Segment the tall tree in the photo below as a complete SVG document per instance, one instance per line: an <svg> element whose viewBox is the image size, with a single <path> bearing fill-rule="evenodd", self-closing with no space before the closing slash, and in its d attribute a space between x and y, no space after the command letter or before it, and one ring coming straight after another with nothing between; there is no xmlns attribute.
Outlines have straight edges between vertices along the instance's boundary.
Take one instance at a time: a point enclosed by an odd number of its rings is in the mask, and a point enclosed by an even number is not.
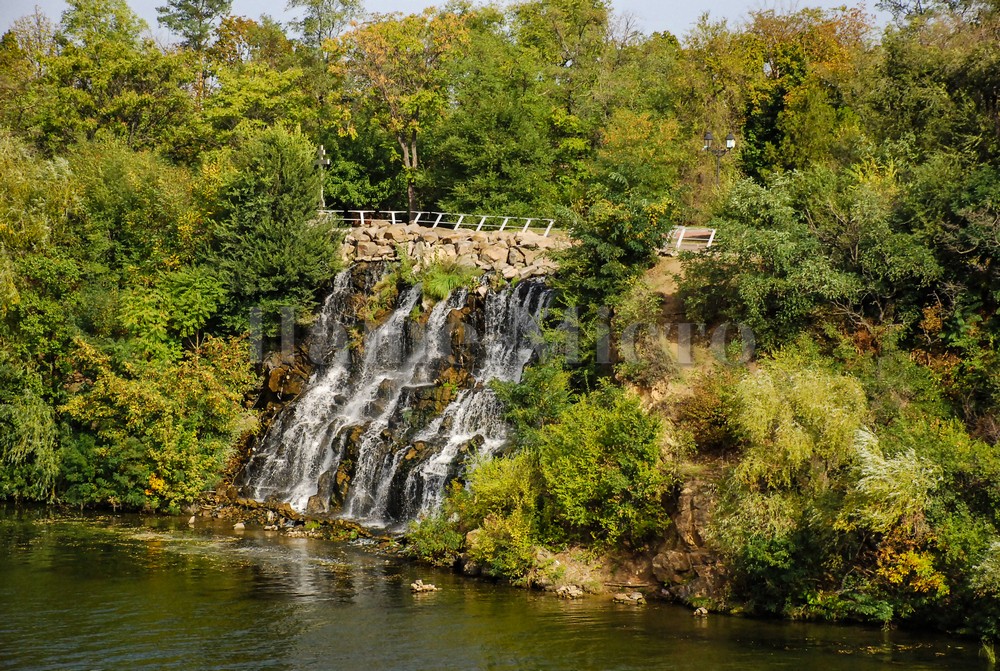
<svg viewBox="0 0 1000 671"><path fill-rule="evenodd" d="M347 28L351 21L360 17L363 12L361 0L288 0L286 9L305 9L301 18L291 21L290 26L301 34L303 42L314 47L321 47L325 40L337 38Z"/></svg>
<svg viewBox="0 0 1000 671"><path fill-rule="evenodd" d="M282 306L292 306L299 317L306 317L315 307L315 295L320 286L332 277L337 267L339 242L329 224L315 221L320 182L313 164L316 149L305 137L276 126L251 136L236 156L236 171L222 189L223 211L215 234L216 265L229 293L228 313L224 318L228 326L240 330L246 328L251 311L260 308L268 332L276 330L276 315Z"/></svg>
<svg viewBox="0 0 1000 671"><path fill-rule="evenodd" d="M206 53L216 22L229 13L233 0L168 0L167 5L157 7L159 23L184 38L182 44L197 54L199 65L196 90L199 103L205 96L205 82L208 76Z"/></svg>
<svg viewBox="0 0 1000 671"><path fill-rule="evenodd" d="M168 0L167 5L156 8L159 15L158 22L172 31L179 34L184 38L183 45L200 54L207 49L216 22L229 13L233 0Z"/></svg>
<svg viewBox="0 0 1000 671"><path fill-rule="evenodd" d="M394 136L400 149L407 180L408 206L411 215L417 208L415 183L419 166L417 141L422 128L432 119L441 115L447 107L448 63L470 39L465 18L459 15L429 8L422 13L404 16L394 15L383 16L344 35L339 42L327 42L329 46L344 57L331 68L346 70L359 98L371 104L372 113Z"/></svg>

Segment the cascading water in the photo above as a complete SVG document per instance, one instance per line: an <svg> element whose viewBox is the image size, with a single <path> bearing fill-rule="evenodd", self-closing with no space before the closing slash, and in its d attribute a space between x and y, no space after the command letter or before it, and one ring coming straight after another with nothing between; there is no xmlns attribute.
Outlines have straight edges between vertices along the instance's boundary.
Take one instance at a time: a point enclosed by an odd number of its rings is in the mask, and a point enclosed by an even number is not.
<svg viewBox="0 0 1000 671"><path fill-rule="evenodd" d="M301 395L279 413L249 461L245 489L250 496L260 501L286 501L298 511L333 512L373 525L393 525L436 508L448 483L481 455L495 454L507 441L500 403L488 385L491 380L518 381L537 344L538 323L550 294L543 284L529 281L482 296L459 288L425 314L420 311L421 290L418 285L401 293L389 317L364 335L360 354L348 346L347 330L356 324L350 308L352 294L358 290L349 270L339 275L310 336L310 354L318 367Z"/></svg>

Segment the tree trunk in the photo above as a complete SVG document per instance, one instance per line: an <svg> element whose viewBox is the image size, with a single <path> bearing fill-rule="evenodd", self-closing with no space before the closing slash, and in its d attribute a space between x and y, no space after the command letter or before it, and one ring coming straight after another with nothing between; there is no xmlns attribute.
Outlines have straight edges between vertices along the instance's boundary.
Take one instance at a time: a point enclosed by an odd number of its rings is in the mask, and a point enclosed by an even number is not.
<svg viewBox="0 0 1000 671"><path fill-rule="evenodd" d="M407 183L408 210L407 223L412 223L414 219L414 214L417 210L417 200L414 181L415 181L415 173L418 166L416 139L416 134L414 131L409 138L398 136L397 139L403 152L403 160Z"/></svg>
<svg viewBox="0 0 1000 671"><path fill-rule="evenodd" d="M412 223L414 218L414 213L417 207L416 194L412 173L407 176L408 207L408 223Z"/></svg>

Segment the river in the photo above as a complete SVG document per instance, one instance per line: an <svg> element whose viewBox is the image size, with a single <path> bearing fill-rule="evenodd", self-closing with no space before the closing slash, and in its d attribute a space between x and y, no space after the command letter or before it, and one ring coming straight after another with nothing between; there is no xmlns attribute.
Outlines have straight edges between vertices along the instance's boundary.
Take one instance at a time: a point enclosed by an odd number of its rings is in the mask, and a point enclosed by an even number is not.
<svg viewBox="0 0 1000 671"><path fill-rule="evenodd" d="M704 671L710 669L986 669L974 642L925 634L858 627L770 621L715 615L700 620L681 607L655 603L642 607L618 605L597 599L563 601L547 595L469 579L371 553L353 544L290 538L255 531L235 532L220 523L188 528L185 519L128 515L61 515L0 507L0 669L413 669L671 669ZM408 586L417 577L440 586L440 592L412 595Z"/></svg>

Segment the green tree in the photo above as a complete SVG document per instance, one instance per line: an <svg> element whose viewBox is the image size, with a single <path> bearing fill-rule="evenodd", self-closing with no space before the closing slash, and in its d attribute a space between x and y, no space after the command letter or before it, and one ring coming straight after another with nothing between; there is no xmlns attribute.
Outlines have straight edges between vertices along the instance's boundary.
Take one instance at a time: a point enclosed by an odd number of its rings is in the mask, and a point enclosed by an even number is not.
<svg viewBox="0 0 1000 671"><path fill-rule="evenodd" d="M398 144L407 181L408 208L411 214L417 211L416 179L420 164L418 153L418 138L426 125L445 112L447 99L447 62L456 56L468 41L468 33L463 16L430 8L422 13L404 16L386 16L350 31L336 43L327 42L328 46L338 57L339 62L331 67L343 68L356 95L370 104L372 115L389 130Z"/></svg>
<svg viewBox="0 0 1000 671"><path fill-rule="evenodd" d="M183 54L164 55L151 40L142 39L140 33L146 25L120 0L73 0L61 21L59 54L45 59L45 73L32 93L32 109L22 122L43 147L53 151L76 141L95 138L100 132L121 138L134 148L163 147L174 148L183 143L185 131L193 121L192 101L186 89L189 83Z"/></svg>
<svg viewBox="0 0 1000 671"><path fill-rule="evenodd" d="M215 24L229 13L233 0L168 0L167 4L156 8L160 24L183 37L182 45L201 55L208 47Z"/></svg>
<svg viewBox="0 0 1000 671"><path fill-rule="evenodd" d="M312 164L315 154L315 147L300 134L277 127L261 131L248 139L235 155L235 171L222 190L223 210L220 214L214 242L214 258L230 299L227 303L226 322L232 328L245 329L252 309L261 309L272 331L279 306L290 306L303 319L316 306L316 292L336 271L339 260L339 242L328 221L317 219L319 176Z"/></svg>
<svg viewBox="0 0 1000 671"><path fill-rule="evenodd" d="M358 0L288 0L286 9L303 10L302 16L289 24L302 35L303 42L315 48L321 48L324 42L339 37L352 21L360 17L363 11L362 3Z"/></svg>

